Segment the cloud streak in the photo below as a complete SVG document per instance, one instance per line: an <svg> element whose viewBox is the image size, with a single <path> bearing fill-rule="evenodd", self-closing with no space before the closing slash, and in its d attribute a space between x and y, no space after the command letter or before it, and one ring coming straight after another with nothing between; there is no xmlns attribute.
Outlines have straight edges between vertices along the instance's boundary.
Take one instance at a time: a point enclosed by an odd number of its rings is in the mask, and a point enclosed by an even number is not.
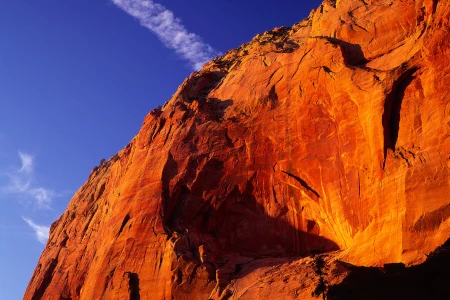
<svg viewBox="0 0 450 300"><path fill-rule="evenodd" d="M16 194L33 198L35 202L35 206L40 209L49 209L52 201L57 195L53 190L47 189L43 187L34 185L33 182L34 173L33 175L34 167L34 158L32 155L22 152L18 152L19 156L21 160L21 167L7 174L9 178L9 182L7 186L0 189L1 192L9 194Z"/></svg>
<svg viewBox="0 0 450 300"><path fill-rule="evenodd" d="M36 188L32 188L27 191L29 195L35 198L37 207L42 208L49 209L52 201L55 196L57 196L55 192L52 190L46 189L42 187L38 187Z"/></svg>
<svg viewBox="0 0 450 300"><path fill-rule="evenodd" d="M193 33L188 32L182 23L180 19L175 17L172 11L168 10L162 5L149 0L111 0L115 5L137 19L141 25L153 32L167 48L173 49L179 56L188 61L193 69L197 70L201 69L204 64L217 56L222 54L220 52L212 48L209 44L205 43L201 37Z"/></svg>
<svg viewBox="0 0 450 300"><path fill-rule="evenodd" d="M19 151L19 155L21 160L22 165L20 170L19 171L19 172L23 172L30 173L33 171L33 157L30 155Z"/></svg>
<svg viewBox="0 0 450 300"><path fill-rule="evenodd" d="M36 224L31 220L27 218L22 217L23 220L35 231L35 235L38 241L43 244L45 245L49 237L49 233L50 227L39 225Z"/></svg>

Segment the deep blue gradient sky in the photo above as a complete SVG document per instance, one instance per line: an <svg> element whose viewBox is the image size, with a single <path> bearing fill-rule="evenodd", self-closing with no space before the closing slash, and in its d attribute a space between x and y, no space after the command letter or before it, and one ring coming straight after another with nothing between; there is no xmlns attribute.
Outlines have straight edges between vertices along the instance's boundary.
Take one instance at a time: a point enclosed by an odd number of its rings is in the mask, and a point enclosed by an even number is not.
<svg viewBox="0 0 450 300"><path fill-rule="evenodd" d="M107 159L127 144L138 131L147 112L168 100L180 84L192 71L190 65L164 46L153 33L141 26L139 22L108 0L0 0L0 241L0 300L21 299L44 245L36 239L35 231L22 218L26 218L39 225L48 226L61 215L73 194L86 180L91 170L103 158ZM207 43L222 53L250 40L254 35L281 25L289 26L306 17L322 1L269 0L265 1L243 0L167 0L159 2L180 19L188 31L199 35ZM25 158L30 157L33 163L23 165L19 153Z"/></svg>

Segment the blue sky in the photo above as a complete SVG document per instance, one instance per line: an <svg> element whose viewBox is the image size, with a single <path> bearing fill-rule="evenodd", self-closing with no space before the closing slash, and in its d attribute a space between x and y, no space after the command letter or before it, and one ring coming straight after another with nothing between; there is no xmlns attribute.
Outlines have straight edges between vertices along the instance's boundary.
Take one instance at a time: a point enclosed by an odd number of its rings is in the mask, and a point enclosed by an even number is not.
<svg viewBox="0 0 450 300"><path fill-rule="evenodd" d="M266 1L242 0L169 0L157 2L140 0L1 0L0 9L0 237L0 299L21 299L44 246L48 226L61 215L74 193L86 180L91 170L103 158L107 159L127 144L138 131L147 112L168 100L185 78L206 59L248 41L256 34L282 25L289 26L306 17L321 1L270 0Z"/></svg>

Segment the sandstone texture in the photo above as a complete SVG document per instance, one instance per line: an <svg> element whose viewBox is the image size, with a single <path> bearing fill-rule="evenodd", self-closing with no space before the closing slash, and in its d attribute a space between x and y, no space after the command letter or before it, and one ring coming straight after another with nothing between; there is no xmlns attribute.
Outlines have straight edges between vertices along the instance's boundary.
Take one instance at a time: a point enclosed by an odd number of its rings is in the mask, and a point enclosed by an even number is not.
<svg viewBox="0 0 450 300"><path fill-rule="evenodd" d="M51 227L50 237L23 299L285 299L312 299L328 292L328 299L376 299L370 285L355 282L365 278L372 283L380 281L380 290L394 277L413 278L421 267L430 279L436 266L448 265L448 247L440 249L442 264L426 258L450 237L450 2L434 0L339 0L325 2L306 19L290 28L277 28L257 36L251 41L206 64L202 70L191 74L162 109L155 109L148 114L140 131L123 150L93 170L87 181L74 196L65 212ZM430 294L425 298L418 292L402 299L441 299L442 294ZM437 282L448 282L448 271ZM358 290L344 289L349 282ZM377 299L392 299L385 295Z"/></svg>

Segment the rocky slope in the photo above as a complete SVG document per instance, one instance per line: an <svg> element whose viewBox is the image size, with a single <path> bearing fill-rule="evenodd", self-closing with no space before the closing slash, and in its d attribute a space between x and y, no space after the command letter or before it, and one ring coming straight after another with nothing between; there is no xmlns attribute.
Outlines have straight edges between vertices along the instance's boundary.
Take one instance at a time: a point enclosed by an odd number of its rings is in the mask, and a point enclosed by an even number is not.
<svg viewBox="0 0 450 300"><path fill-rule="evenodd" d="M278 28L257 36L250 42L205 65L201 71L191 74L164 107L149 112L140 131L127 147L92 171L87 181L74 196L64 214L51 227L50 237L23 299L261 299L309 299L329 292L329 299L349 299L345 283L366 278L354 265L380 267L388 263L421 264L434 249L450 238L450 56L450 1L426 0L341 0L326 1L305 20L289 28ZM360 295L372 290L363 282L358 285Z"/></svg>

